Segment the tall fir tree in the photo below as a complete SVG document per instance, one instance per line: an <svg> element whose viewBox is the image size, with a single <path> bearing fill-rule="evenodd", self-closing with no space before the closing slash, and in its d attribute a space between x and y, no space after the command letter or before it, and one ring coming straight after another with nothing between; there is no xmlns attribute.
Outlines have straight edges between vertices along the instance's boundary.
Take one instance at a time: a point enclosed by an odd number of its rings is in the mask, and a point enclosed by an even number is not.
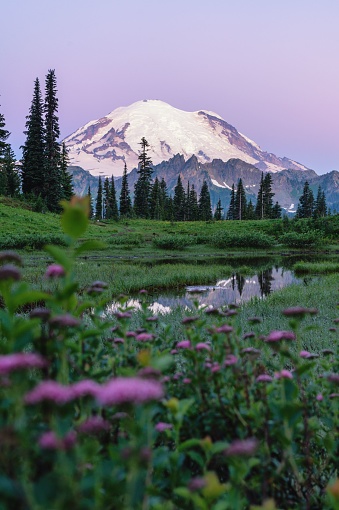
<svg viewBox="0 0 339 510"><path fill-rule="evenodd" d="M101 176L99 176L98 187L98 188L95 211L95 219L100 221L103 217L103 189Z"/></svg>
<svg viewBox="0 0 339 510"><path fill-rule="evenodd" d="M236 194L235 199L235 215L234 219L239 220L245 220L246 218L247 206L247 201L244 188L243 185L241 177L238 182Z"/></svg>
<svg viewBox="0 0 339 510"><path fill-rule="evenodd" d="M236 197L235 186L233 182L230 197L230 204L227 212L226 219L229 220L234 220L235 218L235 195Z"/></svg>
<svg viewBox="0 0 339 510"><path fill-rule="evenodd" d="M261 179L258 192L256 205L255 210L255 215L257 219L264 219L264 176L262 171L261 178Z"/></svg>
<svg viewBox="0 0 339 510"><path fill-rule="evenodd" d="M111 218L116 221L119 219L119 213L117 203L116 194L115 183L113 175L112 174L109 189L109 207L111 211Z"/></svg>
<svg viewBox="0 0 339 510"><path fill-rule="evenodd" d="M61 158L60 151L60 145L58 140L60 135L59 120L57 115L58 109L58 105L55 70L49 70L45 82L45 101L44 105L45 119L45 151L44 155L45 169L45 177L43 193L49 210L53 212L58 212L61 210L59 202L62 196L61 174L60 163Z"/></svg>
<svg viewBox="0 0 339 510"><path fill-rule="evenodd" d="M132 206L129 189L127 175L127 169L126 162L124 166L124 171L123 173L121 190L120 194L119 203L120 216L126 218L128 218L132 216Z"/></svg>
<svg viewBox="0 0 339 510"><path fill-rule="evenodd" d="M214 219L218 221L222 220L222 214L223 208L221 204L221 200L219 197L214 215Z"/></svg>
<svg viewBox="0 0 339 510"><path fill-rule="evenodd" d="M69 201L74 195L74 188L72 176L68 171L69 163L69 158L67 149L63 141L62 146L60 163L61 177L61 198Z"/></svg>
<svg viewBox="0 0 339 510"><path fill-rule="evenodd" d="M15 155L9 144L7 147L4 152L4 156L0 165L0 180L2 180L3 185L1 191L1 183L0 186L0 194L12 197L16 197L20 195L20 178L18 169L16 165L16 160Z"/></svg>
<svg viewBox="0 0 339 510"><path fill-rule="evenodd" d="M272 216L273 200L273 196L275 195L272 191L272 177L270 173L267 173L264 178L263 183L263 201L264 217L267 218L271 218Z"/></svg>
<svg viewBox="0 0 339 510"><path fill-rule="evenodd" d="M141 150L139 157L139 168L137 172L139 176L134 189L134 211L136 216L140 218L149 218L150 214L150 203L151 182L153 170L152 169L152 161L148 154L149 144L145 138L143 137L140 142Z"/></svg>
<svg viewBox="0 0 339 510"><path fill-rule="evenodd" d="M161 219L160 198L160 185L157 175L156 177L151 188L150 199L150 218L153 219L159 220Z"/></svg>
<svg viewBox="0 0 339 510"><path fill-rule="evenodd" d="M298 218L311 218L313 214L314 204L314 196L309 184L308 181L306 181L303 188L303 192L301 197L299 199L296 216Z"/></svg>
<svg viewBox="0 0 339 510"><path fill-rule="evenodd" d="M190 221L198 221L199 219L199 210L197 194L193 183L190 190L190 194L188 199L190 215Z"/></svg>
<svg viewBox="0 0 339 510"><path fill-rule="evenodd" d="M164 220L170 220L172 217L172 212L170 212L169 207L169 199L167 185L164 179L164 178L160 181L159 190L160 191L159 198L159 204L161 215L161 219Z"/></svg>
<svg viewBox="0 0 339 510"><path fill-rule="evenodd" d="M111 219L112 217L112 213L110 201L110 189L109 180L107 176L104 180L103 189L103 215L102 213L103 218L107 219Z"/></svg>
<svg viewBox="0 0 339 510"><path fill-rule="evenodd" d="M278 202L277 200L275 204L272 208L272 212L271 217L273 219L280 219L282 214L282 208Z"/></svg>
<svg viewBox="0 0 339 510"><path fill-rule="evenodd" d="M177 180L177 183L174 189L173 205L174 209L174 219L177 221L184 221L185 219L185 215L186 197L184 188L182 184L180 173Z"/></svg>
<svg viewBox="0 0 339 510"><path fill-rule="evenodd" d="M203 221L208 221L212 219L213 218L212 213L210 194L206 180L204 180L199 197L198 205L199 209L199 219Z"/></svg>
<svg viewBox="0 0 339 510"><path fill-rule="evenodd" d="M313 216L315 219L320 218L327 216L327 207L325 194L321 187L319 185L317 195L314 206Z"/></svg>
<svg viewBox="0 0 339 510"><path fill-rule="evenodd" d="M255 210L254 206L251 199L250 199L248 203L247 202L246 219L249 220L254 220L256 219Z"/></svg>
<svg viewBox="0 0 339 510"><path fill-rule="evenodd" d="M89 201L89 217L90 219L93 218L94 213L93 204L93 200L90 186L89 185L87 194Z"/></svg>
<svg viewBox="0 0 339 510"><path fill-rule="evenodd" d="M4 115L0 113L0 163L8 146L6 142L10 134L8 130L6 128L5 119Z"/></svg>
<svg viewBox="0 0 339 510"><path fill-rule="evenodd" d="M27 136L25 142L22 148L22 165L21 169L22 183L22 191L24 195L31 195L45 197L45 142L45 135L43 115L43 104L40 87L39 78L35 79L33 97L30 109L29 114L26 118L26 131L23 133Z"/></svg>

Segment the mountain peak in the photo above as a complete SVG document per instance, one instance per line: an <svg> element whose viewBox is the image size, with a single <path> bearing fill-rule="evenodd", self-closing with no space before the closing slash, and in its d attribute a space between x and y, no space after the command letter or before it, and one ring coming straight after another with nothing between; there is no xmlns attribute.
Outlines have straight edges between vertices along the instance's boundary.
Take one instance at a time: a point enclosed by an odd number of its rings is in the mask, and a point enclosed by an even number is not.
<svg viewBox="0 0 339 510"><path fill-rule="evenodd" d="M286 158L281 158L265 152L253 141L239 132L216 113L205 110L189 112L178 109L161 100L151 99L144 99L127 106L119 107L101 119L91 121L64 140L68 148L71 164L80 166L94 175L122 175L125 162L129 170L137 167L141 138L145 137L150 145L150 155L154 165L170 159L176 154L180 154L187 160L194 155L200 163L210 162L216 158L226 162L232 158L238 158L265 171L275 172L287 168L306 170L306 167Z"/></svg>

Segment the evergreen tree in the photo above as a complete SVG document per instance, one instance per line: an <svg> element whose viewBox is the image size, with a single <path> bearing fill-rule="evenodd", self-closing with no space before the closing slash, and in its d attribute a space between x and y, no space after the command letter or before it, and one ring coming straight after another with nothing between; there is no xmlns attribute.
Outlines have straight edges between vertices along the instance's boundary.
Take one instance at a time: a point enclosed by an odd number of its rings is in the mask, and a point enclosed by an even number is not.
<svg viewBox="0 0 339 510"><path fill-rule="evenodd" d="M192 184L190 191L189 200L188 198L189 205L190 217L190 221L198 221L199 219L199 210L197 194L195 190L194 184Z"/></svg>
<svg viewBox="0 0 339 510"><path fill-rule="evenodd" d="M246 218L248 220L252 220L256 219L255 209L251 199L250 199L247 205Z"/></svg>
<svg viewBox="0 0 339 510"><path fill-rule="evenodd" d="M177 183L174 189L173 205L174 209L174 219L177 221L184 221L185 219L185 215L186 197L184 188L182 184L180 173L177 180Z"/></svg>
<svg viewBox="0 0 339 510"><path fill-rule="evenodd" d="M172 208L170 212L169 207L169 198L168 194L167 185L163 177L162 179L159 186L159 204L161 216L162 221L163 220L171 220L172 218Z"/></svg>
<svg viewBox="0 0 339 510"><path fill-rule="evenodd" d="M296 215L297 218L311 218L313 214L314 204L314 196L307 180L304 185L303 192L302 196L299 198L299 202Z"/></svg>
<svg viewBox="0 0 339 510"><path fill-rule="evenodd" d="M7 196L14 197L19 196L20 192L20 179L18 169L16 163L15 155L10 146L9 144L4 152L4 154L0 168L0 181L2 181L2 186L0 183L0 194L3 194Z"/></svg>
<svg viewBox="0 0 339 510"><path fill-rule="evenodd" d="M264 219L264 178L263 173L262 171L261 178L257 197L257 201L255 211L255 215L257 219Z"/></svg>
<svg viewBox="0 0 339 510"><path fill-rule="evenodd" d="M234 220L235 218L235 187L233 182L232 186L230 198L230 203L226 217L227 220Z"/></svg>
<svg viewBox="0 0 339 510"><path fill-rule="evenodd" d="M150 157L148 156L149 144L145 138L143 137L140 144L141 146L141 151L139 157L139 167L138 172L139 176L137 182L135 183L134 196L134 210L137 217L142 218L149 218L149 206L151 186L152 166L152 162Z"/></svg>
<svg viewBox="0 0 339 510"><path fill-rule="evenodd" d="M109 180L107 176L104 180L103 191L103 218L107 219L111 219L112 217L112 211L110 205L110 189Z"/></svg>
<svg viewBox="0 0 339 510"><path fill-rule="evenodd" d="M59 203L62 196L61 174L60 163L60 145L58 141L60 135L59 120L57 115L58 107L58 100L56 96L56 78L54 70L49 70L46 77L45 88L45 101L44 105L45 117L45 148L44 159L45 165L44 169L45 173L43 195L46 199L48 209L53 212L60 212L60 207Z"/></svg>
<svg viewBox="0 0 339 510"><path fill-rule="evenodd" d="M218 221L221 220L222 220L222 215L223 207L221 205L221 200L219 197L219 200L218 200L214 216L214 219Z"/></svg>
<svg viewBox="0 0 339 510"><path fill-rule="evenodd" d="M89 185L87 195L89 198L89 207L90 205L89 217L90 219L93 218L94 211L93 208L93 202L92 198L91 189Z"/></svg>
<svg viewBox="0 0 339 510"><path fill-rule="evenodd" d="M119 219L119 213L118 209L116 196L115 183L113 175L112 174L109 190L109 206L111 213L111 218L116 221Z"/></svg>
<svg viewBox="0 0 339 510"><path fill-rule="evenodd" d="M319 185L313 213L313 217L316 219L317 218L321 218L327 216L327 207L325 194L321 187Z"/></svg>
<svg viewBox="0 0 339 510"><path fill-rule="evenodd" d="M6 142L10 134L8 130L6 129L5 124L5 120L4 115L0 113L0 164L8 145Z"/></svg>
<svg viewBox="0 0 339 510"><path fill-rule="evenodd" d="M74 195L74 189L72 175L68 171L69 161L68 152L64 142L63 141L62 146L60 165L61 175L61 198L69 201Z"/></svg>
<svg viewBox="0 0 339 510"><path fill-rule="evenodd" d="M45 162L44 139L43 105L39 81L37 77L34 84L33 98L30 109L29 114L26 118L26 131L23 133L27 136L25 142L22 148L22 166L21 170L22 182L22 191L24 195L45 196Z"/></svg>
<svg viewBox="0 0 339 510"><path fill-rule="evenodd" d="M151 189L150 198L150 218L153 219L160 220L161 218L160 196L160 184L158 178L159 177L156 177Z"/></svg>
<svg viewBox="0 0 339 510"><path fill-rule="evenodd" d="M203 221L208 221L212 219L213 218L212 213L211 203L209 190L208 187L206 180L204 180L199 197L198 205L199 211L199 219Z"/></svg>
<svg viewBox="0 0 339 510"><path fill-rule="evenodd" d="M247 206L247 202L245 192L242 181L241 177L238 182L237 190L235 198L235 215L234 219L238 220L242 220L246 219Z"/></svg>
<svg viewBox="0 0 339 510"><path fill-rule="evenodd" d="M95 213L95 218L98 220L102 219L103 215L103 193L102 180L100 176L99 177L98 188L96 204Z"/></svg>
<svg viewBox="0 0 339 510"><path fill-rule="evenodd" d="M274 219L281 219L282 209L279 203L277 201L273 207L272 206L272 211L271 218Z"/></svg>
<svg viewBox="0 0 339 510"><path fill-rule="evenodd" d="M267 173L264 178L263 183L263 202L264 218L271 218L272 216L273 200L273 196L275 195L272 191L272 177L270 173Z"/></svg>
<svg viewBox="0 0 339 510"><path fill-rule="evenodd" d="M127 169L126 162L124 166L124 171L123 173L121 191L119 201L120 216L123 217L127 217L125 218L131 217L132 213L132 207L127 177Z"/></svg>

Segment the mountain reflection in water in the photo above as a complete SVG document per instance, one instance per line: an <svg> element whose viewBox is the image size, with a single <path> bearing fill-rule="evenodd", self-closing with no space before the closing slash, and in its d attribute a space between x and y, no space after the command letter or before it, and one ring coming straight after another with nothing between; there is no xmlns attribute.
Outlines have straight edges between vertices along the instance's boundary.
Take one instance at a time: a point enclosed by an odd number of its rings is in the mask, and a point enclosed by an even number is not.
<svg viewBox="0 0 339 510"><path fill-rule="evenodd" d="M300 283L303 281L296 277L292 271L279 267L274 267L258 272L252 276L243 276L238 273L234 273L230 278L218 280L215 285L189 286L179 292L163 292L159 294L148 295L149 304L149 308L154 313L169 313L173 308L180 307L191 309L194 307L194 301L198 302L199 306L215 307L219 307L231 304L239 304L249 300L254 297L263 298L272 292L294 283ZM126 306L133 306L140 309L140 302L137 297L129 300ZM115 311L119 306L113 302L108 311Z"/></svg>

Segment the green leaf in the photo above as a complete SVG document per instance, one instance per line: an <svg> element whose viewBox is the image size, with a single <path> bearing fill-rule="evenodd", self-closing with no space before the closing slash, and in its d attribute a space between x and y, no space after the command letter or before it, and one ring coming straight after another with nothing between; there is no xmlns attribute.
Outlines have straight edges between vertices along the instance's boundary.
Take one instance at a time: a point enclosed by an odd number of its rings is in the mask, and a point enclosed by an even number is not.
<svg viewBox="0 0 339 510"><path fill-rule="evenodd" d="M167 369L174 364L173 356L171 355L164 355L159 357L152 360L151 363L153 367L161 371L163 371Z"/></svg>
<svg viewBox="0 0 339 510"><path fill-rule="evenodd" d="M50 298L49 294L39 291L29 290L21 293L15 296L16 297L12 299L11 305L16 309L19 307L29 303L32 303L40 301L45 301L49 299L51 299Z"/></svg>
<svg viewBox="0 0 339 510"><path fill-rule="evenodd" d="M75 249L75 255L78 256L83 253L89 251L98 250L102 250L106 248L107 246L103 243L99 241L95 240L89 240L84 242L79 246Z"/></svg>
<svg viewBox="0 0 339 510"><path fill-rule="evenodd" d="M62 248L52 245L46 245L44 249L52 256L54 260L63 266L65 270L70 270L71 268L72 262L66 252L65 254L65 249L60 249Z"/></svg>
<svg viewBox="0 0 339 510"><path fill-rule="evenodd" d="M84 234L88 226L89 221L84 211L79 207L67 207L64 211L61 218L61 224L64 232L70 236L75 239L79 238L80 236Z"/></svg>
<svg viewBox="0 0 339 510"><path fill-rule="evenodd" d="M200 446L201 444L201 440L197 439L190 439L186 441L182 442L178 448L179 451L183 451L186 449L196 446Z"/></svg>
<svg viewBox="0 0 339 510"><path fill-rule="evenodd" d="M205 462L204 458L200 454L193 450L187 452L187 455L193 460L202 468L204 468L205 464Z"/></svg>

